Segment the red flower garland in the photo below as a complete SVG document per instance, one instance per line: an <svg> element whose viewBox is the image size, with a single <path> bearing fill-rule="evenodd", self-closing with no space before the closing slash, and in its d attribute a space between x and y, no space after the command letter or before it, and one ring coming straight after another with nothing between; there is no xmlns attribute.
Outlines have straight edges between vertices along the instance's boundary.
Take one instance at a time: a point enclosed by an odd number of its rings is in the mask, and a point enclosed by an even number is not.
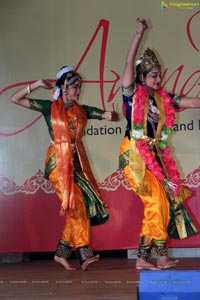
<svg viewBox="0 0 200 300"><path fill-rule="evenodd" d="M162 167L159 165L152 152L150 151L148 143L144 136L139 137L135 137L136 141L136 146L139 151L141 156L148 168L154 175L157 179L170 186L176 196L177 192L178 193L180 181L180 175L176 164L174 160L171 155L169 146L167 146L166 137L173 132L172 131L174 125L175 115L175 110L173 107L171 98L166 91L161 88L157 93L163 98L163 102L165 111L166 119L163 129L162 134L165 135L164 145L161 141L160 146L160 150L165 167L169 176L167 179L162 171ZM135 132L139 131L143 131L143 126L145 105L147 97L147 91L145 87L139 84L138 84L136 89L133 116L133 129ZM162 135L161 138L162 141Z"/></svg>

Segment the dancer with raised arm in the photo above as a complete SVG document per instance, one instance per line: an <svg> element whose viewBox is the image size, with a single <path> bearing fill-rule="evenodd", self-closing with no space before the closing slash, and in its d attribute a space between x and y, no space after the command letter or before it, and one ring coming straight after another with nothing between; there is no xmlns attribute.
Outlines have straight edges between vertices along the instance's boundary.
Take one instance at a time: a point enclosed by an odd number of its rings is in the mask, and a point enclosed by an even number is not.
<svg viewBox="0 0 200 300"><path fill-rule="evenodd" d="M179 260L173 260L168 257L168 251L166 243L168 236L178 240L197 233L197 230L187 211L182 203L185 199L189 198L191 194L189 190L181 185L180 176L176 163L172 157L170 151L167 139L173 130L175 115L175 109L192 108L200 108L200 98L192 98L172 94L163 89L161 85L161 66L155 54L151 49L147 48L139 59L135 60L140 43L146 30L149 28L146 19L136 19L137 30L133 38L127 54L122 81L122 90L123 100L126 112L127 125L125 136L121 142L120 151L119 163L132 189L140 198L144 207L144 214L138 250L138 257L136 263L136 269L144 269L157 270L170 268L176 266ZM157 255L157 261L156 265L149 261L152 248L155 248Z"/></svg>

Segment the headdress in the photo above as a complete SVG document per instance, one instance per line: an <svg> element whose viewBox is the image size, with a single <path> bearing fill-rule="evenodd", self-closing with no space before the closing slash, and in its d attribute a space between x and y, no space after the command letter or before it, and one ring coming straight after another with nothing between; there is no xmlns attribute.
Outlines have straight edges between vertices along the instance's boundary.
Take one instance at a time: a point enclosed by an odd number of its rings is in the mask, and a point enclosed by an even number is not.
<svg viewBox="0 0 200 300"><path fill-rule="evenodd" d="M144 52L142 56L136 61L136 67L137 65L139 69L139 73L149 72L153 67L159 67L160 69L160 64L155 54L151 49L147 48Z"/></svg>
<svg viewBox="0 0 200 300"><path fill-rule="evenodd" d="M63 76L62 75L71 71L73 71L73 68L69 66L64 66L66 67L61 68L59 72L57 73L56 78L59 79Z"/></svg>
<svg viewBox="0 0 200 300"><path fill-rule="evenodd" d="M66 67L61 68L59 72L58 72L56 76L57 80L57 82L54 88L54 97L53 95L54 100L57 100L59 98L60 94L60 84L58 84L59 80L61 79L63 75L65 75L64 82L62 84L66 83L64 84L67 86L74 84L75 81L81 78L80 75L75 72L73 68L69 66L64 66Z"/></svg>

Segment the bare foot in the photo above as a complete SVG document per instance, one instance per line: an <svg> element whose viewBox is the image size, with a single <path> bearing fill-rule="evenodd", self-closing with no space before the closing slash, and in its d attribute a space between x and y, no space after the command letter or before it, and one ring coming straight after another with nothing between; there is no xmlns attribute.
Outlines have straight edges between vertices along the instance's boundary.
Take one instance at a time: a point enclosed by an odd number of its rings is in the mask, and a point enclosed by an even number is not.
<svg viewBox="0 0 200 300"><path fill-rule="evenodd" d="M171 268L176 266L176 265L179 261L179 259L173 260L171 259L167 256L159 256L157 260L157 267L161 269L166 269Z"/></svg>
<svg viewBox="0 0 200 300"><path fill-rule="evenodd" d="M82 270L85 271L89 268L87 267L92 263L99 261L100 256L97 254L97 255L86 259L84 263L82 265Z"/></svg>
<svg viewBox="0 0 200 300"><path fill-rule="evenodd" d="M142 269L151 270L160 270L160 268L155 266L155 265L152 264L140 258L138 258L136 262L136 269L139 270L144 270Z"/></svg>
<svg viewBox="0 0 200 300"><path fill-rule="evenodd" d="M76 270L76 268L71 266L65 258L58 257L57 255L54 256L54 260L56 263L60 263L66 270L72 270L70 271Z"/></svg>

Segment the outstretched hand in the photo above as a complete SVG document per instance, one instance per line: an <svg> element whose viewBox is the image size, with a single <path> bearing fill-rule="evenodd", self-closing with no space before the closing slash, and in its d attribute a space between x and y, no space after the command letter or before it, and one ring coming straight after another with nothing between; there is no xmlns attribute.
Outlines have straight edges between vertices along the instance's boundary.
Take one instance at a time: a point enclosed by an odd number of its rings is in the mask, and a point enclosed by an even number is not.
<svg viewBox="0 0 200 300"><path fill-rule="evenodd" d="M117 112L113 111L109 112L104 112L103 116L103 120L104 119L108 121L119 121L120 117L119 119L119 114Z"/></svg>

